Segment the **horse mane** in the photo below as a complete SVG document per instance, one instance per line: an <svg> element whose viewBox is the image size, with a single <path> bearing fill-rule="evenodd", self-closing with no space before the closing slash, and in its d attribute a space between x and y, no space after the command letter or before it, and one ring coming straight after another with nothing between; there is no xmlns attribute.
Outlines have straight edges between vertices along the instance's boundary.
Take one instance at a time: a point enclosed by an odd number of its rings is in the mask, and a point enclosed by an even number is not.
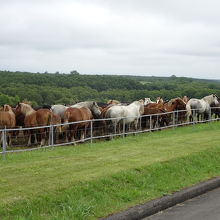
<svg viewBox="0 0 220 220"><path fill-rule="evenodd" d="M107 104L120 104L120 101L116 100L109 100L108 99Z"/></svg>
<svg viewBox="0 0 220 220"><path fill-rule="evenodd" d="M22 111L25 115L28 114L33 113L31 112L36 111L28 104L24 103L20 103L22 110Z"/></svg>
<svg viewBox="0 0 220 220"><path fill-rule="evenodd" d="M12 112L12 107L9 105L5 104L3 107L3 111L10 112Z"/></svg>
<svg viewBox="0 0 220 220"><path fill-rule="evenodd" d="M209 105L212 104L212 103L215 97L217 100L217 96L213 94L206 96L201 99L203 100L209 104Z"/></svg>

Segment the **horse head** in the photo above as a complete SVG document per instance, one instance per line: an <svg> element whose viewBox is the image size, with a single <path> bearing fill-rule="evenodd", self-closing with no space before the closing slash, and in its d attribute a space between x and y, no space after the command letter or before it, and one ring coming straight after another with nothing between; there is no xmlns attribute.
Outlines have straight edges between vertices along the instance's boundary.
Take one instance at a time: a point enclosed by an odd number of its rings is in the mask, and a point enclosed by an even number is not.
<svg viewBox="0 0 220 220"><path fill-rule="evenodd" d="M213 101L216 106L219 105L218 96L215 94L213 94Z"/></svg>
<svg viewBox="0 0 220 220"><path fill-rule="evenodd" d="M25 115L28 114L32 113L34 110L29 104L23 103L18 103L16 107L15 112L16 115L23 114Z"/></svg>
<svg viewBox="0 0 220 220"><path fill-rule="evenodd" d="M93 102L92 105L91 110L94 115L99 118L101 116L101 112L99 107L96 102Z"/></svg>
<svg viewBox="0 0 220 220"><path fill-rule="evenodd" d="M10 105L5 104L3 107L3 111L8 111L6 112L12 111L12 109Z"/></svg>
<svg viewBox="0 0 220 220"><path fill-rule="evenodd" d="M150 98L145 98L144 101L144 105L146 105L150 103L153 103Z"/></svg>
<svg viewBox="0 0 220 220"><path fill-rule="evenodd" d="M175 99L171 99L168 103L167 105L168 105L171 111L175 110L176 108L177 110L178 102L176 97Z"/></svg>
<svg viewBox="0 0 220 220"><path fill-rule="evenodd" d="M18 102L18 103L15 109L15 114L16 116L22 114L21 107L21 103Z"/></svg>
<svg viewBox="0 0 220 220"><path fill-rule="evenodd" d="M179 110L185 110L186 108L186 104L182 99L178 97L177 99L176 97L177 105L176 109Z"/></svg>

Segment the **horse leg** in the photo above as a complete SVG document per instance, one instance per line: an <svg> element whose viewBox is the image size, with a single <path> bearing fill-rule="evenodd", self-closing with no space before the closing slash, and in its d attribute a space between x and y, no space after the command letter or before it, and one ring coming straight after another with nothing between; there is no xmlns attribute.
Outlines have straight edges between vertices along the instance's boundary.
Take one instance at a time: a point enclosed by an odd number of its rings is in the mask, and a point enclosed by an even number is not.
<svg viewBox="0 0 220 220"><path fill-rule="evenodd" d="M32 132L30 131L27 133L29 134L28 137L28 146L31 146L31 144Z"/></svg>
<svg viewBox="0 0 220 220"><path fill-rule="evenodd" d="M74 142L74 145L76 145L75 141L75 137L77 133L77 130L78 126L77 125L73 125L73 127L70 131L70 136L71 140L69 141Z"/></svg>
<svg viewBox="0 0 220 220"><path fill-rule="evenodd" d="M89 123L86 123L85 128L84 126L84 130L82 130L81 135L80 141L81 140L83 142L84 142L85 136Z"/></svg>
<svg viewBox="0 0 220 220"><path fill-rule="evenodd" d="M12 132L14 131L8 133L8 145L11 146L12 144Z"/></svg>
<svg viewBox="0 0 220 220"><path fill-rule="evenodd" d="M86 129L87 128L83 129L82 129L80 133L81 133L80 136L80 142L84 142Z"/></svg>

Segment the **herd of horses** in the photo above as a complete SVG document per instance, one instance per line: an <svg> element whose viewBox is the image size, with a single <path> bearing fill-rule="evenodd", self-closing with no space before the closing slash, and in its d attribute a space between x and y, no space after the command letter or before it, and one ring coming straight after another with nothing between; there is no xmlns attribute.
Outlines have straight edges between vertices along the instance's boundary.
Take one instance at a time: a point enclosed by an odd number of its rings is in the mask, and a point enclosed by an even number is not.
<svg viewBox="0 0 220 220"><path fill-rule="evenodd" d="M197 120L209 119L213 113L220 118L220 108L217 108L211 112L211 107L220 107L220 99L215 95L211 94L200 99L189 99L185 96L181 98L176 98L166 101L159 97L154 101L148 98L130 103L121 103L116 100L110 100L106 103L99 103L92 101L81 102L76 104L67 106L59 104L50 106L46 105L39 107L33 108L30 103L20 102L13 108L5 103L0 109L0 125L1 133L5 128L10 129L7 133L7 144L12 146L12 137L19 137L21 129L13 129L16 128L25 128L22 135L27 138L27 146L40 143L41 146L45 145L49 138L49 128L53 124L54 133L57 137L57 139L63 139L66 143L71 142L75 143L76 139L83 141L86 136L91 123L93 123L93 132L105 133L107 131L113 133L115 133L122 128L126 130L133 129L137 130L139 125L143 130L150 123L151 128L158 126L160 127L167 126L171 123L174 117L172 113L175 111L176 116L175 119L177 123L182 123L188 120L194 120L195 116L198 116ZM3 141L3 135L1 135L1 145Z"/></svg>

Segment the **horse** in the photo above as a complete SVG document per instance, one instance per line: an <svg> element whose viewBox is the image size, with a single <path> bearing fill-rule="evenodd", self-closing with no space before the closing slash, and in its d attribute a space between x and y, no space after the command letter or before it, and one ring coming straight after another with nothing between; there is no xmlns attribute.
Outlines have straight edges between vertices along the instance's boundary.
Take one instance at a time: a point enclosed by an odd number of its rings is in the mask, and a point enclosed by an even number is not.
<svg viewBox="0 0 220 220"><path fill-rule="evenodd" d="M4 104L0 111L0 129L7 128L14 128L16 126L16 122L15 115L11 107L11 106L5 104L5 106ZM6 144L11 145L12 141L11 138L12 140L12 133L11 131L7 133L8 135L8 143L6 140ZM1 143L3 142L2 135L1 136Z"/></svg>
<svg viewBox="0 0 220 220"><path fill-rule="evenodd" d="M211 107L209 106L213 104L217 105L219 104L217 95L212 94L211 95L203 97L204 98L200 99L193 98L188 101L186 105L187 112L188 118L189 116L190 121L193 121L192 109L194 109L197 114L197 119L199 122L199 115L203 116L202 117L202 121L204 119L210 119L211 111Z"/></svg>
<svg viewBox="0 0 220 220"><path fill-rule="evenodd" d="M84 141L85 135L86 130L89 124L90 123L86 120L91 120L93 117L91 112L89 108L84 107L78 108L70 107L65 111L64 116L64 123L76 122L80 122L79 123L65 124L64 125L62 128L62 132L66 133L66 142L70 141L69 140L75 144L75 140L77 132L77 129L80 128L81 130L81 136L80 140L83 141ZM68 132L67 130L68 128Z"/></svg>
<svg viewBox="0 0 220 220"><path fill-rule="evenodd" d="M217 105L214 104L214 103L209 106L212 107L211 111L213 116L214 113L215 119L218 118L220 118L220 98L218 98L218 100L219 104Z"/></svg>
<svg viewBox="0 0 220 220"><path fill-rule="evenodd" d="M92 113L94 118L100 118L101 114L101 112L99 108L99 107L96 102L92 101L86 101L84 102L77 103L75 104L70 106L70 107L75 108L80 108L84 107L90 109L90 110Z"/></svg>
<svg viewBox="0 0 220 220"><path fill-rule="evenodd" d="M151 128L155 128L157 123L161 128L164 124L169 125L169 119L167 114L161 114L167 112L163 109L155 108L149 108L145 106L144 109L144 116L142 118L141 125L142 123L142 128L147 128L147 127ZM149 127L148 125L150 121L150 119L149 115L153 115L151 116L152 120L152 123Z"/></svg>
<svg viewBox="0 0 220 220"><path fill-rule="evenodd" d="M186 111L186 103L182 100L184 99L182 99L178 97L178 98L171 99L168 103L171 102L175 105L175 109L174 107L173 111L178 111L175 114L175 116L176 122L181 123L185 122L187 118Z"/></svg>
<svg viewBox="0 0 220 220"><path fill-rule="evenodd" d="M55 104L57 105L52 105L51 108L52 112L55 114L60 116L62 123L64 120L64 113L68 107L60 104Z"/></svg>
<svg viewBox="0 0 220 220"><path fill-rule="evenodd" d="M39 126L45 126L50 125L52 116L52 112L50 110L46 109L40 109L36 111L28 104L24 103L18 103L18 105L16 107L16 114L24 114L25 118L24 121L24 126L25 128L29 128ZM38 135L40 140L40 144L41 146L45 144L46 138L47 137L48 129L46 128L41 128L38 130L39 134ZM28 134L28 146L30 146L32 137L36 138L35 139L35 144L37 141L36 135L36 131L35 129L31 129L24 132Z"/></svg>
<svg viewBox="0 0 220 220"><path fill-rule="evenodd" d="M150 100L152 99L148 98L145 98L144 101L144 105L146 105L150 103L156 103Z"/></svg>
<svg viewBox="0 0 220 220"><path fill-rule="evenodd" d="M105 114L106 118L111 118L111 122L115 132L116 133L117 124L122 121L124 122L126 126L128 126L132 124L130 123L134 123L134 126L137 131L138 118L139 119L142 114L143 116L144 110L144 101L142 100L138 100L140 101L135 101L128 105L129 106L115 105L110 107ZM123 120L121 119L124 118Z"/></svg>

